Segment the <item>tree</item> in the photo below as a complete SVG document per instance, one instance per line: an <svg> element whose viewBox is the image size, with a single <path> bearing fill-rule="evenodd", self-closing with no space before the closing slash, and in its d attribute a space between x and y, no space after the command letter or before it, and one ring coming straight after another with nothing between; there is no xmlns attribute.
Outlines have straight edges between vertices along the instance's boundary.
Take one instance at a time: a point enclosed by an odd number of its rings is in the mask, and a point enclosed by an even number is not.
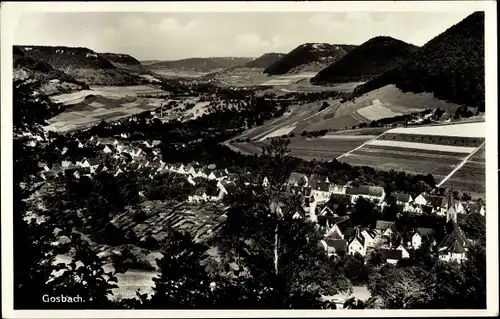
<svg viewBox="0 0 500 319"><path fill-rule="evenodd" d="M144 301L143 308L162 309L186 309L207 308L212 299L210 285L211 282L201 262L207 249L205 245L194 243L189 235L177 231L171 230L171 235L168 239L168 243L162 252L163 257L157 261L160 272L160 276L153 279L155 284L153 297Z"/></svg>
<svg viewBox="0 0 500 319"><path fill-rule="evenodd" d="M371 277L368 286L369 290L373 296L382 298L383 309L408 309L425 308L425 305L430 301L432 297L427 288L428 284L425 279L429 277L420 267L410 267L400 268L392 266L386 266L378 273Z"/></svg>
<svg viewBox="0 0 500 319"><path fill-rule="evenodd" d="M462 228L468 238L484 243L486 242L486 224L485 217L479 214L472 213L474 214L468 214L467 216L461 225Z"/></svg>
<svg viewBox="0 0 500 319"><path fill-rule="evenodd" d="M99 309L103 309L110 308L111 303L108 297L113 294L112 289L117 287L117 279L114 272L106 272L103 267L105 262L102 258L98 257L87 242L81 239L79 234L70 234L72 249L74 255L70 263L65 265L61 264L58 265L63 272L60 276L55 277L50 283L53 288L53 295L79 296L83 299L83 303L74 304L68 303L59 305L64 308Z"/></svg>
<svg viewBox="0 0 500 319"><path fill-rule="evenodd" d="M321 294L334 294L340 290L348 289L343 279L330 272L326 255L318 244L321 237L314 224L304 220L297 220L292 218L295 213L301 210L302 198L286 194L284 182L288 174L286 168L287 140L275 139L263 152L267 161L261 165L269 179L271 187L265 190L261 188L250 191L243 189L230 200L231 207L226 213L228 219L215 240L219 248L228 260L233 260L248 267L250 275L253 279L258 291L267 291L266 304L259 304L263 307L278 308L283 307L287 308L294 307L304 308L313 307L322 307L319 301Z"/></svg>

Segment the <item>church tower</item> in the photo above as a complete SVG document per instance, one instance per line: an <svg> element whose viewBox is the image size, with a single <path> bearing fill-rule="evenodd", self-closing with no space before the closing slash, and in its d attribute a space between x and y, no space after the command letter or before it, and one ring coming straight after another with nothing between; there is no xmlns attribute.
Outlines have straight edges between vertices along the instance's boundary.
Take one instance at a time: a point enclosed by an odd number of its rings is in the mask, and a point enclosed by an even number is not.
<svg viewBox="0 0 500 319"><path fill-rule="evenodd" d="M448 193L447 217L446 220L448 223L451 219L452 220L456 223L457 223L457 212L455 208L455 205L453 195L453 188L451 188Z"/></svg>

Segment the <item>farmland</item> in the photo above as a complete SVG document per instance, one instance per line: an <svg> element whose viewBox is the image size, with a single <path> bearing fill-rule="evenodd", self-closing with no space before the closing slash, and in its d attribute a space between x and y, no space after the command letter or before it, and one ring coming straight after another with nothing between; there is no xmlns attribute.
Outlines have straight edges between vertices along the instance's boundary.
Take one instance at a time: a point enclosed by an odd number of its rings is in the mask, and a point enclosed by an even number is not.
<svg viewBox="0 0 500 319"><path fill-rule="evenodd" d="M478 197L485 198L486 172L485 161L485 146L482 146L462 167L445 182L442 186L447 188L451 187L455 190L468 193L474 197Z"/></svg>
<svg viewBox="0 0 500 319"><path fill-rule="evenodd" d="M152 95L165 93L164 91L152 86L140 85L142 86L125 86L121 87L113 86L106 87L102 86L91 86L91 90L84 90L68 94L64 94L51 97L52 101L65 105L67 110L48 120L49 125L44 128L47 130L52 130L58 132L68 132L93 125L103 120L115 120L129 116L149 110L153 110L160 106L164 99L148 98L141 98L140 95Z"/></svg>
<svg viewBox="0 0 500 319"><path fill-rule="evenodd" d="M368 135L359 135L354 138L351 136L342 136L340 135L333 138L327 138L323 137L317 138L305 138L301 136L296 136L292 138L289 138L290 142L288 148L290 151L289 155L307 160L332 160L346 152L347 152L361 145L361 144L372 137ZM264 141L259 141L236 143L231 144L231 148L236 151L246 154L260 154L264 146L269 144L269 140L262 140Z"/></svg>
<svg viewBox="0 0 500 319"><path fill-rule="evenodd" d="M419 127L415 128L398 128L390 130L377 138L368 142L358 149L341 157L340 160L351 165L368 166L383 170L397 170L420 174L432 174L437 182L445 179L470 154L484 143L485 123L467 123L461 124ZM484 145L443 185L453 185L455 189L470 193L477 197L484 196L485 171Z"/></svg>

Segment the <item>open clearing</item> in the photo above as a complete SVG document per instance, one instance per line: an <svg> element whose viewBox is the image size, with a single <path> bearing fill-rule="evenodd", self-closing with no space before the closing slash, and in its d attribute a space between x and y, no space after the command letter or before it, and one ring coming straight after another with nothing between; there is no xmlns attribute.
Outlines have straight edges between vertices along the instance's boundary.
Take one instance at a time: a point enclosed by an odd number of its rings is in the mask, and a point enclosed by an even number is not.
<svg viewBox="0 0 500 319"><path fill-rule="evenodd" d="M381 105L380 101L378 100L374 100L372 105L362 108L357 111L358 114L365 118L366 118L371 121L379 120L385 118L395 117L401 115L401 113L393 112L385 107Z"/></svg>

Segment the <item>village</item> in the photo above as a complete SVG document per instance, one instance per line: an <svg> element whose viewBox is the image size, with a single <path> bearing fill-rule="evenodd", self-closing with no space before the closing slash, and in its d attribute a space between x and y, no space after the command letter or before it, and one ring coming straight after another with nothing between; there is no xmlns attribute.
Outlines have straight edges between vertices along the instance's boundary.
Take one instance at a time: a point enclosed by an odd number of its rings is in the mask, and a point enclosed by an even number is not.
<svg viewBox="0 0 500 319"><path fill-rule="evenodd" d="M325 176L314 174L308 175L298 172L292 172L286 182L286 193L302 196L302 208L294 214L293 218L306 219L316 224L324 233L324 238L320 243L330 257L341 256L345 254L367 256L373 251L378 251L383 262L393 264L410 257L410 253L420 248L425 240L430 243L440 260L461 262L465 259L467 250L473 241L468 239L458 224L459 217L471 214L479 214L485 217L485 206L483 201L474 202L457 200L449 189L445 195L422 193L414 198L409 194L397 193L387 196L383 187L366 185L341 185L333 183ZM267 176L255 177L249 172L241 175L241 170L232 167L216 168L214 164L204 166L197 162L187 163L165 163L162 159L159 140L126 142L127 135L123 135L120 139L91 137L88 141L76 140L76 148L92 147L100 152L99 156L91 158L82 158L77 161L63 160L52 165L39 163L41 180L51 179L60 174L71 175L77 179L83 176L91 177L101 172L107 172L115 176L131 171L153 179L160 174L168 174L178 178L183 178L193 186L185 201L194 204L220 203L226 195L236 193L239 187L249 186L270 187L271 183ZM377 210L382 211L390 206L388 198L392 198L401 213L422 214L445 218L444 237L438 243L435 237L435 229L418 225L400 232L395 225L395 220L376 220L373 226L356 225L350 217L360 199L372 203ZM34 136L26 145L33 147L44 138ZM63 157L69 148L65 147L59 151ZM144 197L142 190L139 195Z"/></svg>

